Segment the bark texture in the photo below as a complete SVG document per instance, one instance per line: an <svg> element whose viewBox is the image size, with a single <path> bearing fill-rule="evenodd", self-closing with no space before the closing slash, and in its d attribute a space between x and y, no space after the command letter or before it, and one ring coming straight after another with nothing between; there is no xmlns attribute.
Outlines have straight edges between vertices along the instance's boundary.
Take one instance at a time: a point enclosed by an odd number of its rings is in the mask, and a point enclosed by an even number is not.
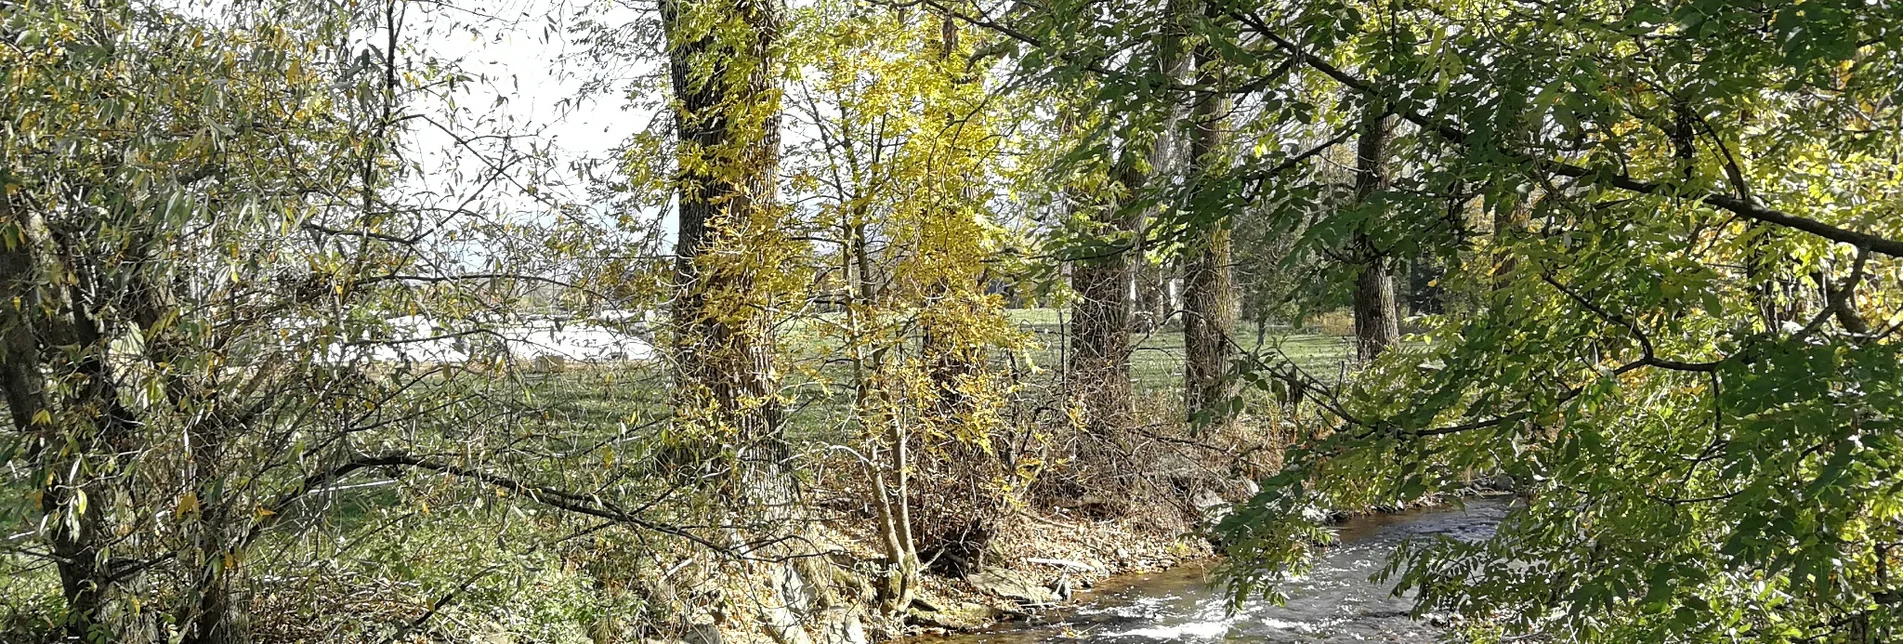
<svg viewBox="0 0 1903 644"><path fill-rule="evenodd" d="M1231 235L1226 213L1196 213L1196 219L1204 223L1203 232L1186 247L1183 274L1186 409L1193 418L1207 419L1206 430L1217 433L1233 425L1235 419L1228 406L1238 389L1229 372L1233 354L1233 333L1240 310L1234 284ZM1226 138L1224 118L1233 106L1227 97L1207 92L1198 96L1192 114L1194 131L1190 146L1188 175L1201 185L1209 181ZM1199 51L1198 84L1208 86L1218 83L1212 51ZM1208 202L1199 196L1191 204Z"/></svg>
<svg viewBox="0 0 1903 644"><path fill-rule="evenodd" d="M1358 357L1363 360L1372 360L1398 342L1400 333L1394 284L1390 268L1392 262L1382 256L1365 261L1359 268L1354 292L1353 307Z"/></svg>
<svg viewBox="0 0 1903 644"><path fill-rule="evenodd" d="M100 290L90 263L70 253L61 253L60 239L41 217L12 203L0 203L0 282L7 290L0 294L0 336L6 344L0 379L14 424L28 440L27 451L46 473L38 504L47 521L49 541L67 608L67 632L83 639L95 622L104 619L113 580L109 563L102 555L102 542L109 536L104 507L114 496L114 455L128 452L135 417L122 403L108 357L108 337L95 318ZM48 396L48 374L60 377L69 393L56 400ZM51 277L56 272L71 276L63 286Z"/></svg>
<svg viewBox="0 0 1903 644"><path fill-rule="evenodd" d="M1133 424L1132 386L1129 367L1132 300L1130 289L1137 252L1126 249L1074 262L1070 268L1070 282L1075 295L1069 329L1074 349L1069 356L1069 382L1072 397L1081 403L1085 411L1087 432L1104 437L1116 437ZM1135 215L1105 214L1116 207L1107 205L1094 208L1099 214L1094 222L1102 233L1134 233L1139 224ZM1141 178L1132 170L1125 170L1122 177L1125 182L1138 182ZM1073 207L1093 208L1088 204L1073 203Z"/></svg>
<svg viewBox="0 0 1903 644"><path fill-rule="evenodd" d="M1369 217L1354 239L1355 253L1358 263L1352 304L1357 342L1357 356L1363 360L1372 360L1399 341L1399 319L1393 279L1391 254L1378 246L1367 232L1370 227L1382 225L1382 217ZM1354 202L1356 207L1365 207L1373 196L1389 187L1387 160L1395 119L1377 104L1371 104L1363 115L1357 150Z"/></svg>
<svg viewBox="0 0 1903 644"><path fill-rule="evenodd" d="M729 436L740 448L737 465L742 496L783 504L791 492L783 462L790 456L783 436L784 412L776 397L770 321L761 312L760 266L751 265L742 245L770 242L756 236L778 234L774 224L779 146L779 91L774 70L786 10L778 0L672 0L661 3L673 90L680 103L675 116L682 158L697 163L683 163L679 176L679 222L676 246L674 319L677 405L689 422Z"/></svg>

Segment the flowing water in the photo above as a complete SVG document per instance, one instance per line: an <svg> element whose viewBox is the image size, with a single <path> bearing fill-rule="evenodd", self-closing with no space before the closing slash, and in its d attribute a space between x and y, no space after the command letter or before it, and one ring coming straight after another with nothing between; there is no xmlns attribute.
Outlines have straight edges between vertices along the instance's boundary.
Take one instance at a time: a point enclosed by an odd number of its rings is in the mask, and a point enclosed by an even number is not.
<svg viewBox="0 0 1903 644"><path fill-rule="evenodd" d="M1309 574L1287 585L1288 602L1282 607L1251 601L1233 615L1226 612L1222 590L1212 586L1207 569L1191 565L1157 573L1113 578L1079 597L1073 606L985 632L938 638L931 642L971 644L1015 644L1050 641L1120 643L1179 642L1434 642L1442 631L1431 623L1411 619L1412 597L1392 597L1389 585L1373 584L1368 578L1383 566L1389 553L1404 539L1439 534L1464 539L1486 538L1509 509L1506 499L1469 500L1463 508L1444 507L1350 519L1337 528L1341 543L1327 552Z"/></svg>

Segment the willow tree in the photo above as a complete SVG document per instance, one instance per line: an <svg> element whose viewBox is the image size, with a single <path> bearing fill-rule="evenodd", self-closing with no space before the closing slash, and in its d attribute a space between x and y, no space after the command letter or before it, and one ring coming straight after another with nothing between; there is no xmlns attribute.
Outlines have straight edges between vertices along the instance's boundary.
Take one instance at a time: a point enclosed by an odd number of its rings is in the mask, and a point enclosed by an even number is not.
<svg viewBox="0 0 1903 644"><path fill-rule="evenodd" d="M16 45L0 54L9 72L0 88L0 115L11 135L0 153L0 262L7 270L0 328L7 342L0 367L13 429L3 453L34 490L29 506L40 515L26 535L42 541L59 574L69 633L86 639L146 637L153 627L152 612L124 599L137 574L165 580L144 598L173 617L179 636L192 643L236 640L233 570L266 522L259 513L287 481L263 474L285 466L290 448L283 419L315 398L310 364L284 358L295 351L257 347L293 312L307 313L332 291L260 283L259 273L322 265L322 254L300 235L327 229L317 218L342 200L308 196L324 185L352 194L355 161L378 162L378 133L349 144L357 118L336 101L335 86L362 88L373 106L381 87L364 74L339 73L319 46L351 24L346 16L289 12L269 18L191 18L140 3L7 3L0 11Z"/></svg>
<svg viewBox="0 0 1903 644"><path fill-rule="evenodd" d="M231 642L248 638L247 593L269 592L273 568L252 556L287 532L277 518L318 486L365 467L357 450L373 429L366 415L328 413L381 395L377 383L344 365L345 344L364 339L368 316L420 261L416 241L447 222L383 199L401 165L397 157L400 11L394 2L350 11L274 5L255 13L240 8L190 15L138 2L54 3L0 5L15 46L6 49L0 108L9 133L0 172L0 262L7 267L0 331L7 341L0 371L13 424L4 441L11 488L33 491L25 505L4 505L0 518L26 524L24 552L39 544L58 573L66 630L84 640ZM372 46L353 39L378 28L388 37ZM341 55L335 43L367 46ZM441 81L441 67L415 78ZM406 403L384 398L392 413Z"/></svg>

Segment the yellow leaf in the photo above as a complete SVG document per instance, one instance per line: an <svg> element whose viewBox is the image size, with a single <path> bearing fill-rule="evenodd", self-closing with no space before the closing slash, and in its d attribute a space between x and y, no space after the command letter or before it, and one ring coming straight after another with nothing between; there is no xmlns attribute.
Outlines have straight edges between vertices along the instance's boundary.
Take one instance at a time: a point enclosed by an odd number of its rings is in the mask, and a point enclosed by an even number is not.
<svg viewBox="0 0 1903 644"><path fill-rule="evenodd" d="M179 500L175 512L176 515L181 516L197 512L199 505L195 492L187 491Z"/></svg>

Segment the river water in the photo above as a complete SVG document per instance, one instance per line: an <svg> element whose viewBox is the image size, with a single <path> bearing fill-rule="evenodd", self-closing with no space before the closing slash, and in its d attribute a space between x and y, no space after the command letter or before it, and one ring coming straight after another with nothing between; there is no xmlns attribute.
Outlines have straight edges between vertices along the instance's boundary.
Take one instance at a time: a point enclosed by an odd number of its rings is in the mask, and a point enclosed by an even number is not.
<svg viewBox="0 0 1903 644"><path fill-rule="evenodd" d="M1077 604L989 631L928 640L950 644L1015 644L1045 642L1151 643L1156 642L1382 642L1433 643L1443 633L1432 621L1411 620L1412 597L1393 597L1389 585L1373 584L1368 578L1380 569L1397 544L1410 538L1440 534L1468 540L1488 537L1509 508L1507 499L1468 500L1463 508L1443 507L1353 518L1337 527L1340 543L1326 552L1311 573L1287 585L1288 601L1282 607L1255 600L1233 614L1226 611L1225 597L1204 568L1192 565L1155 573L1112 578L1077 596Z"/></svg>

